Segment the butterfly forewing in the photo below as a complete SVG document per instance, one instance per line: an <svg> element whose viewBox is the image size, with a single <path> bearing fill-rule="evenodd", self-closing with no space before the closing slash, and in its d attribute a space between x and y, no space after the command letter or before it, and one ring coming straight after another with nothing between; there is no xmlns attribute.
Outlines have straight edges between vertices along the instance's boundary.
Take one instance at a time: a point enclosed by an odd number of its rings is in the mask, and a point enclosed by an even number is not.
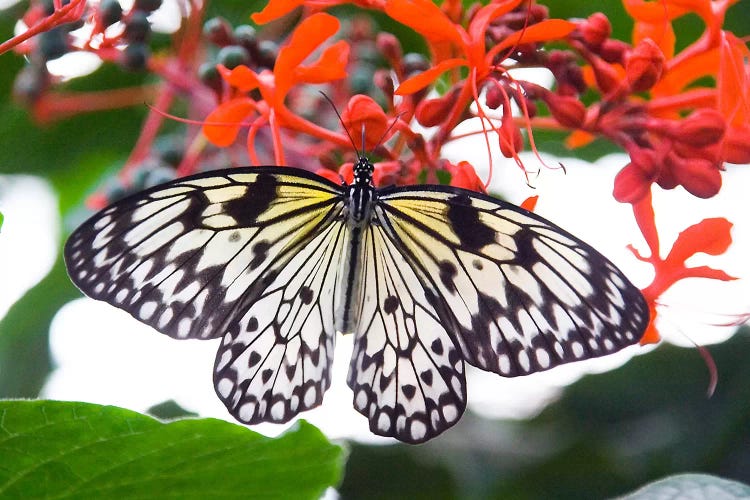
<svg viewBox="0 0 750 500"><path fill-rule="evenodd" d="M420 277L440 300L436 308L464 359L475 366L507 376L525 375L564 363L607 354L639 341L648 321L648 308L641 294L614 265L590 246L538 216L513 205L471 192L447 187L429 186L392 189L378 199L394 240Z"/></svg>
<svg viewBox="0 0 750 500"><path fill-rule="evenodd" d="M204 174L172 182L122 200L94 216L75 231L66 244L65 258L69 273L75 284L87 295L122 308L141 321L172 337L181 338L212 338L224 335L226 326L236 320L236 307L242 301L251 301L259 293L258 280L272 270L282 267L294 254L295 249L313 236L342 202L340 187L321 178L300 170L274 167L226 170Z"/></svg>
<svg viewBox="0 0 750 500"><path fill-rule="evenodd" d="M405 442L416 443L430 439L455 423L463 412L466 404L466 392L463 360L426 295L425 288L397 245L378 224L373 224L365 235L363 261L364 268L360 318L355 334L354 348L347 382L353 391L355 408L369 419L371 430L377 434L395 437Z"/></svg>

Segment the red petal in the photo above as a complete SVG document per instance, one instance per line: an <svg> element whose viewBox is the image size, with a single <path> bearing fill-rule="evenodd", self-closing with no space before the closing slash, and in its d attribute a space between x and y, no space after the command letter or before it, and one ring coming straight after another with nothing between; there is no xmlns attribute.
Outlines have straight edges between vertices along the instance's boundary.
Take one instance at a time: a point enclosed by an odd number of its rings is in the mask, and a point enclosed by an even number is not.
<svg viewBox="0 0 750 500"><path fill-rule="evenodd" d="M387 0L385 6L385 11L390 17L411 28L431 42L436 43L448 41L463 46L465 32L461 26L454 23L430 0Z"/></svg>
<svg viewBox="0 0 750 500"><path fill-rule="evenodd" d="M577 28L575 23L559 19L548 19L516 32L506 38L490 51L493 55L500 51L518 45L546 41L563 39Z"/></svg>
<svg viewBox="0 0 750 500"><path fill-rule="evenodd" d="M507 0L504 2L487 5L479 9L473 17L468 29L470 37L474 43L479 43L484 49L484 43L486 32L491 21L511 11L521 3L521 0Z"/></svg>
<svg viewBox="0 0 750 500"><path fill-rule="evenodd" d="M210 142L219 147L225 147L230 145L234 142L241 127L242 122L256 109L256 103L250 99L244 98L242 99L235 99L222 104L215 109L207 116L202 129L203 133Z"/></svg>
<svg viewBox="0 0 750 500"><path fill-rule="evenodd" d="M467 64L465 60L461 59L449 59L443 61L423 72L402 82L396 90L394 94L401 95L408 95L418 91L432 83L444 72L448 70L459 66L463 66Z"/></svg>
<svg viewBox="0 0 750 500"><path fill-rule="evenodd" d="M660 341L660 336L657 329L655 325L655 321L657 316L656 309L654 304L650 304L649 308L650 310L650 320L645 332L639 343L642 345L657 343Z"/></svg>
<svg viewBox="0 0 750 500"><path fill-rule="evenodd" d="M304 60L326 40L334 35L339 30L339 21L333 16L323 13L316 13L304 20L296 27L287 45L280 49L274 68L274 72L279 98L282 99L290 87L294 85L296 72Z"/></svg>
<svg viewBox="0 0 750 500"><path fill-rule="evenodd" d="M695 196L701 198L709 198L715 195L719 192L722 183L721 174L716 164L710 161L698 158L682 158L679 163L675 162L672 167L671 171L676 181L680 184L689 192Z"/></svg>
<svg viewBox="0 0 750 500"><path fill-rule="evenodd" d="M484 185L480 178L478 177L474 168L468 161L462 161L455 165L451 164L448 165L448 169L451 175L450 185L483 193L486 192Z"/></svg>
<svg viewBox="0 0 750 500"><path fill-rule="evenodd" d="M351 184L353 181L353 170L354 164L350 162L351 163L346 163L341 166L339 170L340 178L342 178L347 184Z"/></svg>
<svg viewBox="0 0 750 500"><path fill-rule="evenodd" d="M260 82L258 74L246 66L242 65L238 66L231 70L221 65L217 65L217 69L224 80L233 87L243 92L248 92L258 87Z"/></svg>
<svg viewBox="0 0 750 500"><path fill-rule="evenodd" d="M520 207L532 212L534 211L539 198L539 195L535 195L529 197L521 203Z"/></svg>
<svg viewBox="0 0 750 500"><path fill-rule="evenodd" d="M377 146L379 142L383 139L383 135L388 127L387 117L380 106L369 96L358 94L351 98L342 114L342 120L344 125L353 139L357 142L364 130L365 138L365 144L361 146L366 150L370 150Z"/></svg>
<svg viewBox="0 0 750 500"><path fill-rule="evenodd" d="M258 24L264 24L279 18L287 14L296 8L304 4L304 0L270 0L263 10L250 16L253 21Z"/></svg>
<svg viewBox="0 0 750 500"><path fill-rule="evenodd" d="M634 163L628 163L616 176L614 182L613 196L618 201L624 203L634 203L642 199L649 192L651 184L653 181L652 176Z"/></svg>
<svg viewBox="0 0 750 500"><path fill-rule="evenodd" d="M349 44L342 40L326 48L319 59L309 65L304 66L300 66L295 70L296 75L295 82L302 82L316 84L323 83L344 78L347 76L346 69L349 53Z"/></svg>
<svg viewBox="0 0 750 500"><path fill-rule="evenodd" d="M725 253L732 241L730 231L733 224L724 218L709 218L691 226L680 232L666 259L672 265L683 264L690 257L699 252L711 255L719 255Z"/></svg>
<svg viewBox="0 0 750 500"><path fill-rule="evenodd" d="M315 173L318 175L338 184L342 182L341 176L337 172L332 170L328 168L319 168Z"/></svg>

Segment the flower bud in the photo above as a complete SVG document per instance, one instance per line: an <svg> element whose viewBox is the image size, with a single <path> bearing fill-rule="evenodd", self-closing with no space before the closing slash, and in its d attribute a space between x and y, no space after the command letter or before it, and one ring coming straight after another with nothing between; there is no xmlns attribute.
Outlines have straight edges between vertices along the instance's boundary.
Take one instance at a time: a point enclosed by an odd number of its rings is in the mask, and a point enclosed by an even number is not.
<svg viewBox="0 0 750 500"><path fill-rule="evenodd" d="M492 85L486 90L485 97L485 103L488 108L493 110L498 108L505 103L505 97L503 92L498 85Z"/></svg>
<svg viewBox="0 0 750 500"><path fill-rule="evenodd" d="M549 91L543 98L550 110L550 112L557 122L568 128L580 128L584 123L586 116L586 107L577 98L566 96L560 96Z"/></svg>
<svg viewBox="0 0 750 500"><path fill-rule="evenodd" d="M376 46L379 52L381 52L384 58L388 61L392 63L400 61L402 57L402 48L400 43L396 37L390 33L380 32L376 38Z"/></svg>
<svg viewBox="0 0 750 500"><path fill-rule="evenodd" d="M501 152L506 158L515 158L523 148L523 138L519 128L514 121L510 112L504 114L499 132L499 144Z"/></svg>
<svg viewBox="0 0 750 500"><path fill-rule="evenodd" d="M588 19L580 23L579 28L582 37L586 44L594 48L598 47L611 36L612 29L611 25L606 15L600 12L592 14Z"/></svg>
<svg viewBox="0 0 750 500"><path fill-rule="evenodd" d="M726 133L723 145L722 156L723 160L730 163L741 164L745 164L750 163L750 129L746 128L729 128Z"/></svg>
<svg viewBox="0 0 750 500"><path fill-rule="evenodd" d="M622 203L635 203L642 199L649 191L653 179L651 174L635 163L631 162L626 165L616 176L614 182L613 195L616 200Z"/></svg>
<svg viewBox="0 0 750 500"><path fill-rule="evenodd" d="M203 26L203 34L206 39L215 45L222 47L233 43L234 39L231 26L227 21L220 17L215 17L206 21Z"/></svg>
<svg viewBox="0 0 750 500"><path fill-rule="evenodd" d="M675 139L688 144L694 147L702 147L711 145L720 142L724 136L726 126L724 118L717 110L708 108L702 108L697 110L680 122L677 128Z"/></svg>
<svg viewBox="0 0 750 500"><path fill-rule="evenodd" d="M601 58L608 63L622 63L624 60L627 53L631 47L627 43L620 40L610 39L606 39L602 44L598 52Z"/></svg>
<svg viewBox="0 0 750 500"><path fill-rule="evenodd" d="M684 158L673 156L674 160L671 169L676 182L681 185L690 193L699 198L709 198L717 194L721 187L722 182L720 170L716 164L707 160L698 158Z"/></svg>
<svg viewBox="0 0 750 500"><path fill-rule="evenodd" d="M415 110L415 117L420 124L426 127L438 126L450 113L451 108L456 100L456 93L452 91L439 98L422 100L417 106Z"/></svg>
<svg viewBox="0 0 750 500"><path fill-rule="evenodd" d="M362 94L357 94L350 99L346 107L342 113L342 120L351 135L355 140L359 139L364 130L365 138L365 149L370 150L374 148L382 138L388 125L386 116L381 107L371 98Z"/></svg>
<svg viewBox="0 0 750 500"><path fill-rule="evenodd" d="M645 91L651 88L661 77L666 59L660 48L651 39L647 38L641 41L632 51L627 57L625 63L626 77L632 91L637 92Z"/></svg>

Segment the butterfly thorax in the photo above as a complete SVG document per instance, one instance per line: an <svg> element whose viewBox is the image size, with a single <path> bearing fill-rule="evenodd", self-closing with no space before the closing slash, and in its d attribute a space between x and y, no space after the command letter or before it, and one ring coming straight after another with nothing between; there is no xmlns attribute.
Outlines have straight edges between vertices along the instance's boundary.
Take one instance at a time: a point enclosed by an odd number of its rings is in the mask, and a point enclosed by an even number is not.
<svg viewBox="0 0 750 500"><path fill-rule="evenodd" d="M372 178L374 166L366 157L361 156L355 165L353 182L348 187L345 203L344 216L347 228L346 238L339 270L342 285L338 290L335 303L335 324L337 331L344 333L352 333L359 319L361 303L361 286L365 248L363 241L365 233L370 223L375 199L375 189L372 183Z"/></svg>

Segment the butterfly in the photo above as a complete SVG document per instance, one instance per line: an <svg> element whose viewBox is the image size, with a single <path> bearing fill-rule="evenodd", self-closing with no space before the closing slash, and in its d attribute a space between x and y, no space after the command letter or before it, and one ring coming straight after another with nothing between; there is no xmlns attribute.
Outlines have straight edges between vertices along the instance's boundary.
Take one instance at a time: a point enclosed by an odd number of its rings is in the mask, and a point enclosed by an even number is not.
<svg viewBox="0 0 750 500"><path fill-rule="evenodd" d="M410 443L425 442L456 423L466 408L465 364L509 377L525 375L566 363L609 354L639 341L649 320L648 306L639 290L611 262L587 244L534 213L480 193L443 185L374 188L372 180L374 165L362 154L355 166L352 184L339 184L299 168L271 166L218 170L178 179L130 196L102 210L74 231L65 245L64 256L71 279L86 295L121 308L140 321L173 338L221 339L213 372L216 393L236 419L247 424L288 421L298 413L319 406L329 385L336 333L354 334L354 346L347 379L355 408L367 418L372 432Z"/></svg>

